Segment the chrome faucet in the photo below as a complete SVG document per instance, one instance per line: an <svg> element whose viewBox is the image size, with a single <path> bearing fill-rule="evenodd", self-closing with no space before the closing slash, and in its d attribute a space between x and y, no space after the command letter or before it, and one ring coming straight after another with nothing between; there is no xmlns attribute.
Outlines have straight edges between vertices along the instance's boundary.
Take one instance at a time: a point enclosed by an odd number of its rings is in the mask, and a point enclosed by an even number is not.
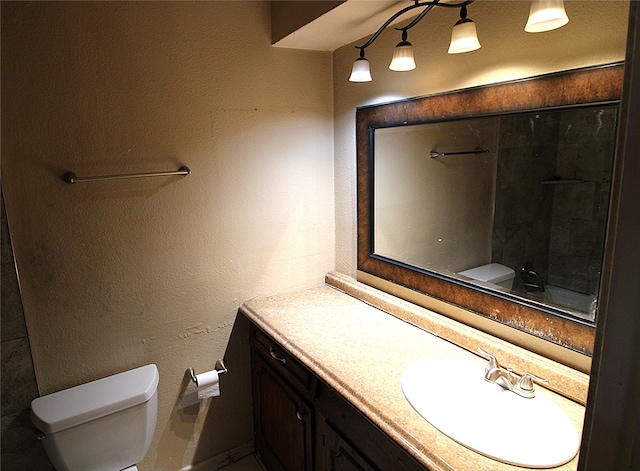
<svg viewBox="0 0 640 471"><path fill-rule="evenodd" d="M527 290L538 290L542 292L545 292L544 283L542 277L536 272L532 263L530 262L525 262L521 269L521 278L523 281L524 285Z"/></svg>
<svg viewBox="0 0 640 471"><path fill-rule="evenodd" d="M529 373L519 376L513 372L511 368L505 368L500 366L494 355L478 348L480 355L489 360L489 364L485 369L484 379L489 382L498 384L504 389L511 391L525 398L531 398L535 397L534 381L540 383L548 383L548 381L533 374Z"/></svg>

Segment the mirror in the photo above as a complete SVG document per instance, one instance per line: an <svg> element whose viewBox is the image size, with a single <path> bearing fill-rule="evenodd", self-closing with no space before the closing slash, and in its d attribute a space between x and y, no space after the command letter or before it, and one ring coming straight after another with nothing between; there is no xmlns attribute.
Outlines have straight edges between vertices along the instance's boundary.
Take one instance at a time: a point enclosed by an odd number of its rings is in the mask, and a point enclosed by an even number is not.
<svg viewBox="0 0 640 471"><path fill-rule="evenodd" d="M493 289L500 290L556 308L565 314L594 324L608 205L618 109L617 103L592 106L581 106L379 129L375 131L374 160L374 253L418 267L435 271ZM511 270L498 271L493 283L478 270L468 271L494 262Z"/></svg>
<svg viewBox="0 0 640 471"><path fill-rule="evenodd" d="M586 354L591 355L611 177L623 65L618 64L560 73L357 109L358 183L358 269L432 296ZM489 278L485 277L487 269L493 270Z"/></svg>

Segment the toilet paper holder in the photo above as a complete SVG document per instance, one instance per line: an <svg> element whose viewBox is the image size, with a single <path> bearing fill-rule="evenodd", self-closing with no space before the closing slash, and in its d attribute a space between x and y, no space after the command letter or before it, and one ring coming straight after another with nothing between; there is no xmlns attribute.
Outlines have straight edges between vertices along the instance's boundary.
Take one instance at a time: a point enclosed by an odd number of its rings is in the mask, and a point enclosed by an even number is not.
<svg viewBox="0 0 640 471"><path fill-rule="evenodd" d="M227 372L227 369L222 359L218 359L215 364L215 369L219 375ZM188 371L192 381L198 386L198 380L195 373L193 368L189 368Z"/></svg>

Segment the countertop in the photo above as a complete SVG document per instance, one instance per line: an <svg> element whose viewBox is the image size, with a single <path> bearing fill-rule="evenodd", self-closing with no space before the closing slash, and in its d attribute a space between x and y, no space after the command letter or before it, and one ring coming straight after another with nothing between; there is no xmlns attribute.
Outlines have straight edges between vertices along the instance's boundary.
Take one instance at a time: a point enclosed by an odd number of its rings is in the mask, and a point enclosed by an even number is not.
<svg viewBox="0 0 640 471"><path fill-rule="evenodd" d="M486 360L444 339L369 304L330 285L326 285L291 293L253 299L244 303L240 309L248 318L296 357L317 376L340 393L374 423L430 470L493 471L527 469L498 462L470 450L447 437L432 426L413 409L403 395L400 384L400 378L405 369L412 364L428 358L461 358L486 365ZM537 393L546 396L564 410L581 434L584 415L584 406L551 391L537 386ZM576 470L577 457L555 470Z"/></svg>

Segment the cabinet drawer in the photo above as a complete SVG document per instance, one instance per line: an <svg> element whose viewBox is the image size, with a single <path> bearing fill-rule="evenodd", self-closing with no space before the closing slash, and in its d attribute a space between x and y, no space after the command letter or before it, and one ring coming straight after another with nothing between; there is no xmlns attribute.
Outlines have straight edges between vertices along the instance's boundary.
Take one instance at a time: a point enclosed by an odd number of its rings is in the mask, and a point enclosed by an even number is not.
<svg viewBox="0 0 640 471"><path fill-rule="evenodd" d="M251 342L254 350L262 356L268 364L287 380L290 384L301 392L308 396L313 395L314 376L297 360L276 342L258 328L252 325L251 334Z"/></svg>

